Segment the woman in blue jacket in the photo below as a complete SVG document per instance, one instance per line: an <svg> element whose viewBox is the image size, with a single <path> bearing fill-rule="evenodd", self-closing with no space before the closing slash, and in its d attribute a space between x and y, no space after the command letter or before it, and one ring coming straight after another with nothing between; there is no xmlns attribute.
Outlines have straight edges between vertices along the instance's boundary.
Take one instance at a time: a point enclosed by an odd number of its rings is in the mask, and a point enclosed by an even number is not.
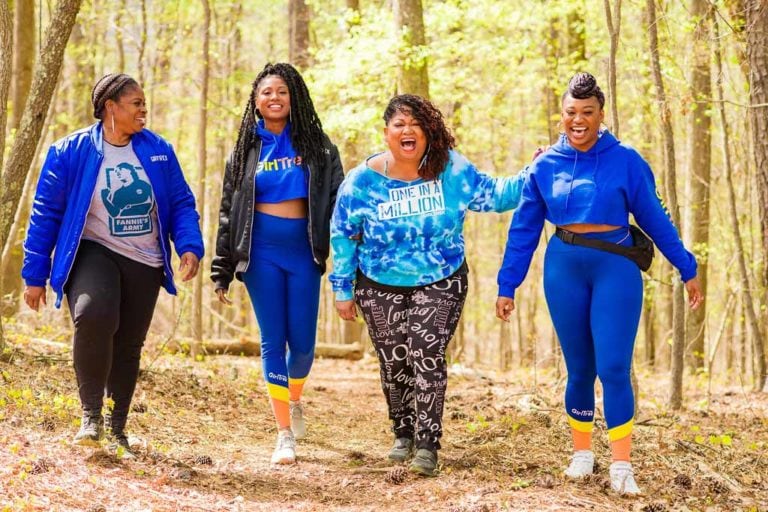
<svg viewBox="0 0 768 512"><path fill-rule="evenodd" d="M594 456L591 447L595 400L594 381L600 376L604 397L604 412L612 449L612 463L609 470L612 488L621 493L636 494L640 491L634 479L630 458L634 403L630 374L633 348L642 306L643 286L639 267L624 255L565 242L575 236L625 246L633 246L628 219L630 213L680 273L692 308L698 307L702 300L695 258L684 247L658 194L650 167L636 151L602 129L604 97L593 75L578 72L571 80L562 101L561 121L565 132L559 141L535 161L523 187L521 203L512 220L502 267L498 275L499 295L496 306L496 316L506 321L514 308L514 292L524 279L540 237L545 219L557 226L557 234L548 243L544 264L544 292L568 371L565 403L574 446L574 454L565 474L573 479L593 473Z"/></svg>
<svg viewBox="0 0 768 512"><path fill-rule="evenodd" d="M39 178L24 249L25 253L22 275L26 284L24 298L29 307L37 311L46 301L47 282L56 294L56 308L65 294L74 326L73 347L74 366L83 413L80 429L73 441L78 444L98 444L104 434L103 406L105 393L114 405L105 415L114 440L130 454L125 426L138 375L141 351L153 314L160 287L175 295L171 262L171 238L180 257L179 273L185 282L195 276L204 250L193 196L185 180L171 144L145 128L147 109L144 94L137 81L124 74L107 74L95 84L91 98L97 123L75 132L54 143L49 150ZM124 196L130 186L131 197Z"/></svg>

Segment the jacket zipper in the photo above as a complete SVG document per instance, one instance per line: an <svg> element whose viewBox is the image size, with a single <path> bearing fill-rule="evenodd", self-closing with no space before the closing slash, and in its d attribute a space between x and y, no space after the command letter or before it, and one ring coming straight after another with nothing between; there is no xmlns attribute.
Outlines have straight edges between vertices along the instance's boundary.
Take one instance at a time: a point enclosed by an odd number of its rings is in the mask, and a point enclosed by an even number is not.
<svg viewBox="0 0 768 512"><path fill-rule="evenodd" d="M310 248L312 254L313 260L317 265L321 265L320 264L315 254L314 245L312 235L313 230L312 227L312 174L311 167L308 162L307 167L309 176L308 179L309 183L308 184L308 233Z"/></svg>
<svg viewBox="0 0 768 512"><path fill-rule="evenodd" d="M250 208L251 208L250 217L250 224L248 244L248 260L244 272L247 272L250 265L251 256L252 238L253 225L255 221L254 217L255 215L255 211L256 171L254 171L252 182L252 194ZM261 140L259 143L259 148L256 161L256 169L258 169L258 164L260 160L261 151L263 146ZM247 155L245 165L247 166ZM232 207L230 205L230 213Z"/></svg>

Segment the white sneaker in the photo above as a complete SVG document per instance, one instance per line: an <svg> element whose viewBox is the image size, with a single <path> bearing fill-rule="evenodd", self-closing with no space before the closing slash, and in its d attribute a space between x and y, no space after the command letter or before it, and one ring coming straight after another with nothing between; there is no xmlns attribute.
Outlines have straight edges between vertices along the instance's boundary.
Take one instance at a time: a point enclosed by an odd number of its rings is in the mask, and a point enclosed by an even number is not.
<svg viewBox="0 0 768 512"><path fill-rule="evenodd" d="M634 479L633 470L631 463L626 461L615 461L610 465L609 472L612 489L621 494L636 495L641 493L641 492Z"/></svg>
<svg viewBox="0 0 768 512"><path fill-rule="evenodd" d="M569 466L564 472L567 477L576 479L593 474L594 462L594 453L590 450L580 450L574 452Z"/></svg>
<svg viewBox="0 0 768 512"><path fill-rule="evenodd" d="M291 429L294 435L295 439L303 439L306 435L306 423L303 414L303 407L300 401L290 401L289 406L291 425Z"/></svg>
<svg viewBox="0 0 768 512"><path fill-rule="evenodd" d="M276 446L271 458L271 464L293 464L296 460L295 450L296 444L294 436L292 431L288 429L278 431L278 436Z"/></svg>

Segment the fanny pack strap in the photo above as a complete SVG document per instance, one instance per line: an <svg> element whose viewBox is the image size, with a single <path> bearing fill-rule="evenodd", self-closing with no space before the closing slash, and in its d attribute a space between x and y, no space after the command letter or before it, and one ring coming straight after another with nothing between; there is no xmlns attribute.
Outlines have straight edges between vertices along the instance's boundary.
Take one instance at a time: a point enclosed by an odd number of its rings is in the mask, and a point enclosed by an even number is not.
<svg viewBox="0 0 768 512"><path fill-rule="evenodd" d="M635 252L634 247L626 247L618 244L585 237L579 234L568 231L557 226L555 233L556 236L565 243L569 244L593 248L625 256L631 259Z"/></svg>

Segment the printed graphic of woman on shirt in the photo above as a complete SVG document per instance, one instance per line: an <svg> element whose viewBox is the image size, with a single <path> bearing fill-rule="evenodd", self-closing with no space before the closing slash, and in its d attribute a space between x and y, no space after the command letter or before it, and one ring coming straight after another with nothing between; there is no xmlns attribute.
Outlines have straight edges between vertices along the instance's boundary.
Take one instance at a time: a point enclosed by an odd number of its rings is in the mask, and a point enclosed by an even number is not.
<svg viewBox="0 0 768 512"><path fill-rule="evenodd" d="M147 215L153 206L152 191L150 184L139 179L136 169L130 163L120 163L113 169L107 169L107 188L101 191L102 201L111 218L132 216ZM116 179L112 179L113 174Z"/></svg>
<svg viewBox="0 0 768 512"><path fill-rule="evenodd" d="M632 213L639 226L649 235L664 255L679 271L687 292L690 307L695 309L703 301L694 256L686 250L657 193L654 177L649 166L634 149L621 143L610 133L601 129L604 113L604 96L592 74L578 73L570 81L562 100L561 120L564 132L559 141L535 160L525 181L520 205L512 219L503 263L498 275L499 293L496 315L507 322L515 306L514 292L524 279L540 237L545 219L566 232L625 246L633 245L629 230L628 214ZM633 348L642 306L643 285L639 267L625 256L589 247L568 244L554 235L548 243L544 263L544 290L551 317L561 345L568 373L565 404L573 440L574 454L565 474L573 479L593 474L594 456L590 448L595 406L594 381L599 376L603 388L605 417L611 442L612 462L609 470L612 488L619 493L636 494L641 493L634 479L630 458L634 403L630 374Z"/></svg>
<svg viewBox="0 0 768 512"><path fill-rule="evenodd" d="M430 102L420 97L406 94L393 97L384 113L384 134L388 150L370 157L349 173L340 189L331 225L333 271L330 277L336 296L336 308L341 318L352 321L356 315L355 303L360 307L380 362L381 384L386 399L395 439L388 458L400 462L409 459L415 450L409 469L418 474L432 476L437 473L437 452L442 434L442 418L447 382L446 349L458 323L467 292L467 267L464 250L463 227L467 210L502 212L516 207L520 198L523 174L495 179L481 173L463 156L452 150L455 140L446 127L441 114Z"/></svg>
<svg viewBox="0 0 768 512"><path fill-rule="evenodd" d="M271 461L276 464L295 463L295 440L304 437L306 428L301 399L303 387L313 362L321 278L329 251L329 225L337 190L344 177L338 151L325 134L304 81L298 71L289 64L279 63L266 65L256 78L242 120L236 144L225 170L216 248L211 275L219 300L228 306L227 290L234 277L242 280L248 290L260 328L263 371L278 429L278 439Z"/></svg>

